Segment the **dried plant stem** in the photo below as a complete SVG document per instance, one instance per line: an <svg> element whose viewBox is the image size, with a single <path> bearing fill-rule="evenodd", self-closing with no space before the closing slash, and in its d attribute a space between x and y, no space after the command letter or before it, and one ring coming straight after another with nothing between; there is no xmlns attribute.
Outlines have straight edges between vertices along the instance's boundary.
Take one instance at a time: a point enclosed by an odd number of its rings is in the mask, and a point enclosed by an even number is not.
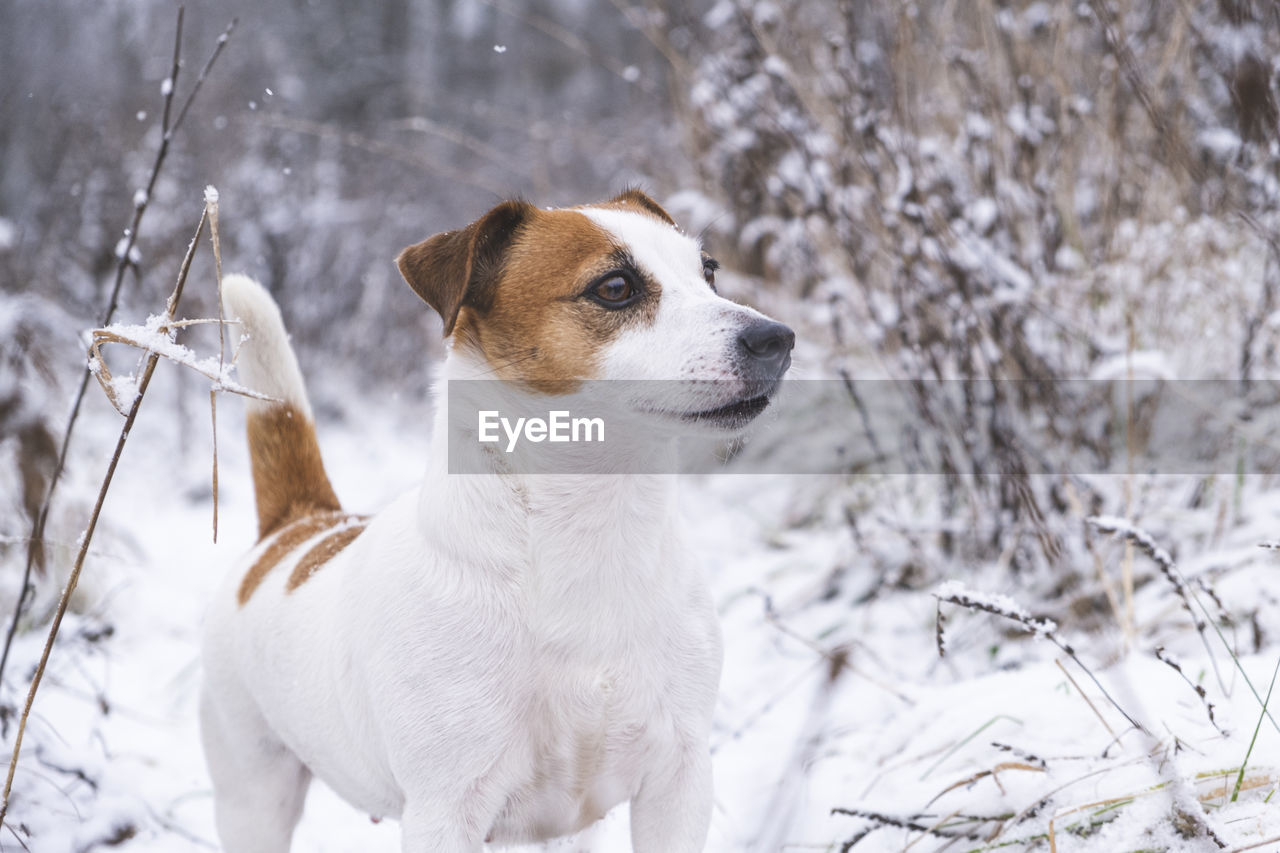
<svg viewBox="0 0 1280 853"><path fill-rule="evenodd" d="M1156 658L1174 670L1195 693L1200 699L1206 710L1210 722L1218 732L1224 735L1228 734L1216 722L1213 703L1208 700L1207 692L1203 686L1192 681L1177 662L1165 652L1164 647L1156 647L1153 652Z"/></svg>
<svg viewBox="0 0 1280 853"><path fill-rule="evenodd" d="M1140 731L1147 732L1146 728L1127 712L1115 699L1090 669L1078 657L1073 647L1057 636L1056 627L1052 623L1032 618L1027 614L1004 608L988 601L976 598L963 591L957 591L947 594L935 593L935 597L943 601L971 609L984 611L1017 622L1029 631L1051 642L1079 666L1116 710L1122 714L1132 727Z"/></svg>
<svg viewBox="0 0 1280 853"><path fill-rule="evenodd" d="M1125 385L1126 471L1124 486L1124 504L1126 516L1133 516L1134 460L1137 456L1136 419L1134 392L1133 354L1136 348L1136 330L1132 310L1126 310L1126 372L1127 380ZM1134 594L1135 590L1133 570L1134 564L1133 544L1126 540L1121 564L1124 613L1122 625L1126 648L1131 648L1136 640L1136 624Z"/></svg>
<svg viewBox="0 0 1280 853"><path fill-rule="evenodd" d="M1090 517L1085 521L1102 531L1122 536L1147 554L1155 562L1180 598L1199 634L1220 686L1226 692L1226 687L1204 631L1207 622L1214 630L1240 675L1263 710L1264 715L1279 732L1280 727L1264 699L1243 667L1217 622L1190 588L1169 553L1157 544L1149 534L1124 520L1105 517ZM1203 620L1197 616L1192 606L1193 601L1203 615Z"/></svg>
<svg viewBox="0 0 1280 853"><path fill-rule="evenodd" d="M222 298L222 269L218 223L218 195L215 189L208 187L205 192L206 209L209 217L211 238L215 263L215 279L218 313L219 365L219 374L224 375L226 358L225 339L225 321ZM213 450L211 483L212 495L212 539L216 544L218 531L218 468L216 399L219 388L216 382L210 390L211 429Z"/></svg>
<svg viewBox="0 0 1280 853"><path fill-rule="evenodd" d="M124 241L118 250L114 279L107 307L99 325L104 327L110 324L117 308L125 274L134 265L131 259L143 218L149 206L153 191L168 153L172 137L180 127L204 80L217 59L236 24L234 19L220 36L214 49L174 120L170 122L180 67L184 7L179 5L170 74L165 89L161 123L162 135L145 189L135 198L134 211L130 226L125 232ZM23 577L0 657L0 683L2 683L13 641L28 601L32 574L37 562L43 562L44 535L53 498L65 466L69 447L92 373L86 368L83 372L63 434L56 463L48 483L43 501L34 521L29 539Z"/></svg>
<svg viewBox="0 0 1280 853"><path fill-rule="evenodd" d="M0 826L4 823L27 722L70 599L75 590L105 499L159 357L156 353L150 353L138 385L137 392L126 418L84 532L80 539L79 550L70 575L59 599L43 650L33 676L19 721L0 806ZM167 305L168 319L172 320L209 212L205 209L183 261L174 290Z"/></svg>
<svg viewBox="0 0 1280 853"><path fill-rule="evenodd" d="M982 835L969 831L946 832L942 822L936 822L936 817L919 815L905 818L876 811L852 808L834 807L829 811L833 815L837 814L859 818L873 822L877 826L888 826L918 832L945 839L955 839L959 838L972 841L982 841ZM860 833L842 845L841 850L845 853L864 837L866 833ZM919 822L926 817L935 823L931 825Z"/></svg>
<svg viewBox="0 0 1280 853"><path fill-rule="evenodd" d="M1055 663L1093 712L1113 739L1116 738L1116 734L1096 706L1087 695L1069 672L1063 665L1060 659L1055 659Z"/></svg>

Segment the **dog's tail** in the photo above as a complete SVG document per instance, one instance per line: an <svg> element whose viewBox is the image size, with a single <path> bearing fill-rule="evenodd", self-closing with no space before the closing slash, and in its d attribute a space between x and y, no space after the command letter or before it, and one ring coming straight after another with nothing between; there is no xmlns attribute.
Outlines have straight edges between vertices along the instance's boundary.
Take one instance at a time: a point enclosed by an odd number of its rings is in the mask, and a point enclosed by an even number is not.
<svg viewBox="0 0 1280 853"><path fill-rule="evenodd" d="M247 428L260 534L262 539L294 519L320 511L341 509L323 466L303 378L276 303L262 285L244 275L228 275L222 282L224 316L229 320L239 320L239 327L232 326L232 338L242 340L237 352L236 365L241 384L274 398L271 402L248 398Z"/></svg>

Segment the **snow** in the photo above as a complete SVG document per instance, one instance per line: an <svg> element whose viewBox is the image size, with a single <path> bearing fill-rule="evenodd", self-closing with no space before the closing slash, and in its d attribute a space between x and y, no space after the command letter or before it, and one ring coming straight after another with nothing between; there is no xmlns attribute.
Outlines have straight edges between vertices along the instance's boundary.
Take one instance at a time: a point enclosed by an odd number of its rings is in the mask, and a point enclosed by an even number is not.
<svg viewBox="0 0 1280 853"><path fill-rule="evenodd" d="M161 84L161 95L167 97L173 93L173 79L170 77L166 77Z"/></svg>
<svg viewBox="0 0 1280 853"><path fill-rule="evenodd" d="M1095 364L1090 373L1090 379L1102 381L1127 380L1153 380L1157 379L1174 380L1178 375L1172 367L1166 354L1162 351L1146 350L1134 350L1104 357Z"/></svg>
<svg viewBox="0 0 1280 853"><path fill-rule="evenodd" d="M726 635L726 664L711 741L717 788L709 851L925 850L948 848L937 832L966 831L952 850L1201 850L1210 846L1174 826L1174 810L1204 820L1229 848L1280 850L1280 725L1260 707L1280 655L1280 499L1273 476L1068 478L1033 490L1032 502L976 508L950 492L996 476L986 469L956 486L927 477L690 477L682 490ZM915 377L937 356L942 374L975 362L1017 375L1040 370L1100 381L1274 376L1280 318L1273 296L1277 142L1250 139L1231 104L1232 65L1250 56L1274 67L1271 31L1216 23L1230 13L1208 5L1140 27L1114 21L1139 67L1162 68L1161 96L1190 92L1187 108L1167 117L1207 176L1204 186L1160 165L1160 146L1140 99L1112 97L1127 79L1090 4L1004 3L993 19L1003 46L972 27L928 26L929 6L867 7L847 21L839 4L717 1L700 7L705 41L686 43L688 114L673 120L695 136L692 164L649 152L623 170L606 157L597 170L617 175L653 161L653 184L695 186L665 201L684 225L759 270L760 280L721 281L787 320L809 319L794 369ZM221 545L210 544L207 389L241 391L231 365L178 342L162 316L104 331L127 346L101 348L134 369L96 373L118 399L133 400L145 352L179 364L159 366L38 702L13 800L14 834L0 835L0 849L186 851L213 847L211 806L196 721L201 613L224 571L253 541L252 494L237 402L219 408ZM317 264L363 286L358 322L333 326L378 329L379 273L365 274L368 246L315 253L305 232L355 223L368 199L347 197L335 159L306 172L289 152L250 158L218 182L291 186L316 199L305 208L282 201L241 227L242 256L268 266L263 232L300 235L281 264L309 282ZM352 510L375 511L422 469L424 403L375 399L369 388L325 378L320 441L339 492ZM296 842L297 851L397 850L395 821L373 824L317 785ZM68 477L66 516L81 515L120 423L94 389ZM518 29L491 25L484 4L452 4L440 32L484 52ZM112 246L92 172L63 188L88 223L71 244ZM24 625L0 700L15 706L44 638ZM628 850L625 808L582 838L550 849ZM327 101L329 85L301 71L272 81L305 114L304 94ZM219 131L247 91L274 92L243 76L207 106ZM16 211L5 211L0 250L43 243ZM313 313L298 339L313 340L339 287L313 305L290 285L280 291ZM1167 22L1191 26L1197 51L1168 51ZM799 454L827 427L818 412L794 430ZM4 365L0 390L51 395ZM1022 558L1042 537L1062 540L1058 562ZM641 81L649 69L629 51L616 54L623 79ZM1160 402L1116 389L1115 411ZM369 182L376 223L389 197ZM0 544L21 545L23 532L0 527ZM116 257L141 261L126 232ZM58 549L75 540L75 525L59 527ZM813 333L836 327L839 346Z"/></svg>
<svg viewBox="0 0 1280 853"><path fill-rule="evenodd" d="M215 205L219 202L219 191L212 185L207 185L204 190L204 200L206 204Z"/></svg>
<svg viewBox="0 0 1280 853"><path fill-rule="evenodd" d="M966 207L965 216L978 234L986 234L996 222L999 214L999 209L994 199L983 197L973 201Z"/></svg>
<svg viewBox="0 0 1280 853"><path fill-rule="evenodd" d="M1234 157L1241 147L1241 140L1236 133L1225 127L1217 127L1204 129L1197 138L1200 145L1217 159L1225 161Z"/></svg>
<svg viewBox="0 0 1280 853"><path fill-rule="evenodd" d="M1007 595L972 590L958 580L950 579L940 585L934 594L937 598L987 610L1018 621L1039 634L1049 634L1056 631L1057 627L1053 622L1046 620L1035 620L1023 606Z"/></svg>
<svg viewBox="0 0 1280 853"><path fill-rule="evenodd" d="M1169 830L1170 773L1206 805L1213 830L1236 846L1280 835L1280 810L1262 806L1280 779L1280 733L1262 725L1238 803L1228 797L1258 718L1259 705L1238 680L1227 693L1206 681L1223 734L1210 725L1201 701L1176 672L1151 656L1134 652L1111 661L1080 653L1121 705L1156 736L1152 742L1125 730L1124 718L1070 661L1057 662L1056 650L996 616L944 602L946 657L939 658L933 630L938 598L962 598L1036 622L1016 591L995 593L981 575L957 577L927 589L885 592L863 601L822 595L827 567L843 565L862 575L872 568L843 525L795 525L795 478L726 475L685 480L682 493L723 624L727 655L712 736L716 799L708 851L834 849L868 829L854 853L900 850L923 835L835 809L933 827L950 814L1026 814L1044 797L1049 804L1004 828L1000 841L1043 835L1052 823L1059 851L1203 848ZM30 829L36 851L73 851L132 826L128 853L192 853L209 849L216 837L196 718L201 613L227 568L253 541L252 489L238 406L219 407L220 529L218 545L209 542L208 454L177 447L206 444L207 417L173 431L173 371L162 364L107 505L106 528L86 569L98 594L67 620L38 702L12 805L14 817ZM353 403L347 421L319 425L323 453L336 489L352 511L372 511L412 484L424 461L425 402L373 403L352 387L338 396ZM399 850L395 820L374 823L316 784L293 846L300 853ZM621 807L578 841L548 845L551 851L628 851L626 809ZM142 325L112 327L188 364L201 358L181 352L154 318ZM1239 656L1241 670L1264 691L1276 661L1276 648ZM1216 586L1229 603L1280 586L1255 573ZM1169 636L1188 678L1210 669L1202 647ZM20 635L13 671L23 671L38 654L43 631ZM1169 603L1146 586L1135 605L1149 619ZM1280 524L1280 501L1258 506L1254 530ZM1232 557L1222 548L1184 566L1189 577ZM1237 539L1268 570L1270 556L1246 528ZM865 536L893 521L894 505L862 520ZM1094 816L1111 821L1084 839L1071 830ZM1123 518L1099 517L1099 528L1142 532ZM973 829L984 838L998 827L988 822ZM56 767L94 779L94 789ZM90 423L89 431L109 435L109 424ZM924 850L938 849L944 840L925 838ZM986 645L1003 649L987 664ZM107 625L111 636L91 641Z"/></svg>
<svg viewBox="0 0 1280 853"><path fill-rule="evenodd" d="M151 315L144 325L116 323L95 332L96 338L102 342L127 344L195 371L211 380L213 389L265 400L273 399L255 390L242 385L233 378L234 363L223 359L222 355L212 355L201 358L192 350L174 340L173 321L165 315ZM95 359L90 366L96 373L99 369ZM218 321L210 319L198 322L212 324ZM121 377L113 377L115 383L125 382ZM216 190L211 187L213 199L216 203ZM127 383L116 389L128 389ZM130 395L118 399L132 399Z"/></svg>
<svg viewBox="0 0 1280 853"><path fill-rule="evenodd" d="M124 258L127 252L129 262L136 265L141 263L141 252L132 238L130 231L126 230L116 244L113 250L114 257L118 260Z"/></svg>

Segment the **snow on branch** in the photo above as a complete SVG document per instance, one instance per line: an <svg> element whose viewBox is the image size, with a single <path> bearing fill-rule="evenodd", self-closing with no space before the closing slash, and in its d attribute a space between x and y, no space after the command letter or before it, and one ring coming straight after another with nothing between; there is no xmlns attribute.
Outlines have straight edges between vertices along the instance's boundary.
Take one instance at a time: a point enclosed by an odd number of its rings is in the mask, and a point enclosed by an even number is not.
<svg viewBox="0 0 1280 853"><path fill-rule="evenodd" d="M1058 626L1051 620L1035 618L1023 607L1008 596L970 590L957 580L948 580L941 584L934 593L936 600L997 615L1016 622L1038 637L1048 640L1074 661L1089 677L1111 704L1135 729L1145 732L1146 728L1127 712L1110 694L1092 671L1080 659L1073 648L1057 635ZM946 641L943 631L942 610L938 607L937 641L940 654L945 653Z"/></svg>
<svg viewBox="0 0 1280 853"><path fill-rule="evenodd" d="M177 329L200 324L218 324L219 319L172 320L165 315L151 315L143 325L119 323L93 330L89 359L89 368L103 389L114 408L123 415L127 413L137 393L137 382L135 376L117 377L112 375L99 348L106 343L126 344L174 362L197 372L210 380L215 391L225 391L260 400L273 401L272 397L244 386L231 378L235 363L224 363L219 356L200 358L192 350L176 342L173 337Z"/></svg>

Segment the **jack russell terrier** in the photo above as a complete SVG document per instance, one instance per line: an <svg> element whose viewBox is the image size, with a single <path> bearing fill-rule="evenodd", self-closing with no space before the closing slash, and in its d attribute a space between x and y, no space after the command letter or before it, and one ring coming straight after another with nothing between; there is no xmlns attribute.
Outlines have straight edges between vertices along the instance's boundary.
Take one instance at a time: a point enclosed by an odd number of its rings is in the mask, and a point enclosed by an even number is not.
<svg viewBox="0 0 1280 853"><path fill-rule="evenodd" d="M248 401L247 423L260 541L232 573L210 608L203 648L202 736L214 788L217 829L227 853L287 852L313 774L362 811L399 818L405 853L477 853L486 844L532 843L578 832L624 801L630 802L632 846L637 853L697 853L705 845L712 804L709 734L722 660L720 628L705 581L686 553L673 476L598 474L597 469L524 475L504 467L501 448L475 443L476 423L453 418L441 393L423 484L373 517L344 512L324 471L304 383L276 305L263 287L242 275L224 280L224 312L244 327L237 365L244 383L274 399ZM440 382L481 377L502 390L554 404L589 380L668 380L628 384L627 413L652 426L638 450L612 446L611 453L669 453L681 431L732 436L764 409L790 363L791 329L715 293L713 260L647 194L632 189L604 203L547 211L519 201L503 202L471 225L408 247L396 261L405 280L443 318L448 347ZM447 456L462 447L489 476L451 475Z"/></svg>

